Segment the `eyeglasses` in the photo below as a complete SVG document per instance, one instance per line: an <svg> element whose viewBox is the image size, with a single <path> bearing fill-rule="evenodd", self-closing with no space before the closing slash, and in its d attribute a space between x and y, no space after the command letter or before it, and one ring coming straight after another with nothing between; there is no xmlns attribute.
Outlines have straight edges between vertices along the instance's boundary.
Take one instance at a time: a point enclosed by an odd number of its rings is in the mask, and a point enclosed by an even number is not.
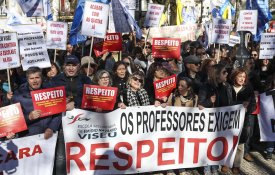
<svg viewBox="0 0 275 175"><path fill-rule="evenodd" d="M139 78L135 77L133 77L131 78L135 81L139 81L142 85L143 81L143 80Z"/></svg>
<svg viewBox="0 0 275 175"><path fill-rule="evenodd" d="M108 80L110 78L108 77L100 77L100 79L103 79Z"/></svg>
<svg viewBox="0 0 275 175"><path fill-rule="evenodd" d="M228 73L225 69L223 72L222 70L222 74L224 74L224 75Z"/></svg>

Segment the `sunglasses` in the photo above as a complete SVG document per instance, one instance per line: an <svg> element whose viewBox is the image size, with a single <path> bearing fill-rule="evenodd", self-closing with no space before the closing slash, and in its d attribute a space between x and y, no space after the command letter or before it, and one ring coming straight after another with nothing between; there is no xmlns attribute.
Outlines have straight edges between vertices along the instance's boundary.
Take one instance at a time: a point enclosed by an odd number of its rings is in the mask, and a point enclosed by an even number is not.
<svg viewBox="0 0 275 175"><path fill-rule="evenodd" d="M136 77L132 77L132 79L135 81L139 81L142 85L143 81L143 80Z"/></svg>
<svg viewBox="0 0 275 175"><path fill-rule="evenodd" d="M151 47L149 46L145 46L145 49L151 49Z"/></svg>
<svg viewBox="0 0 275 175"><path fill-rule="evenodd" d="M200 66L202 64L200 63L194 63L195 66Z"/></svg>

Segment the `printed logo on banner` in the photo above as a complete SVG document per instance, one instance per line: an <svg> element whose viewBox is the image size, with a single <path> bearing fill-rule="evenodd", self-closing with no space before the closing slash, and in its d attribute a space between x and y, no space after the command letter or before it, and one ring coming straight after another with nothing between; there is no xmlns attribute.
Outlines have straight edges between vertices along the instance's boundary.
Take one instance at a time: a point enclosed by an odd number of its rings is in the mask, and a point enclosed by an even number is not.
<svg viewBox="0 0 275 175"><path fill-rule="evenodd" d="M80 114L75 115L77 116L68 116L68 119L73 120L69 123L68 124L68 125L71 124L75 123L77 121L84 121L82 120L87 121L91 120L88 118L86 118L80 117L84 114L82 113Z"/></svg>

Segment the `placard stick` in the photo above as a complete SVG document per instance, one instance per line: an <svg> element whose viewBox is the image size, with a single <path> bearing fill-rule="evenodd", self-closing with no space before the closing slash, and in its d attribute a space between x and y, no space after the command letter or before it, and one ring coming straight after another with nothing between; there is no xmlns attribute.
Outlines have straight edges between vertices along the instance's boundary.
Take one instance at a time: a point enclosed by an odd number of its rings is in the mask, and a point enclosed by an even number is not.
<svg viewBox="0 0 275 175"><path fill-rule="evenodd" d="M91 57L92 53L93 45L94 38L92 35L91 44L89 56ZM90 58L88 61L88 65L87 76L89 76L90 66Z"/></svg>
<svg viewBox="0 0 275 175"><path fill-rule="evenodd" d="M217 60L219 64L220 60L220 44L218 44L218 60Z"/></svg>
<svg viewBox="0 0 275 175"><path fill-rule="evenodd" d="M119 61L123 60L122 59L122 51L119 51Z"/></svg>
<svg viewBox="0 0 275 175"><path fill-rule="evenodd" d="M56 63L56 58L57 50L55 48L54 55L54 63Z"/></svg>
<svg viewBox="0 0 275 175"><path fill-rule="evenodd" d="M11 88L10 75L10 69L7 69L7 75L9 88L9 92L11 92Z"/></svg>
<svg viewBox="0 0 275 175"><path fill-rule="evenodd" d="M151 28L149 26L148 32L145 39L145 44L143 49L145 49L147 41L150 31Z"/></svg>

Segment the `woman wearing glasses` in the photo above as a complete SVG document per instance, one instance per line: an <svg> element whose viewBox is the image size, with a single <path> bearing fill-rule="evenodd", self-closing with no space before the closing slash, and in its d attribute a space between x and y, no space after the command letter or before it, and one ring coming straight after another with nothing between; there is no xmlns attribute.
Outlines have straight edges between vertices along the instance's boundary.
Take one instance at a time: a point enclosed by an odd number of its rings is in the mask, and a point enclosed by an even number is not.
<svg viewBox="0 0 275 175"><path fill-rule="evenodd" d="M149 98L147 93L145 89L143 89L144 81L144 74L141 72L140 71L133 73L128 79L127 84L127 88L122 91L122 92L119 96L118 103L118 107L121 108L126 108L126 106L130 107L131 106L145 106L150 105Z"/></svg>

